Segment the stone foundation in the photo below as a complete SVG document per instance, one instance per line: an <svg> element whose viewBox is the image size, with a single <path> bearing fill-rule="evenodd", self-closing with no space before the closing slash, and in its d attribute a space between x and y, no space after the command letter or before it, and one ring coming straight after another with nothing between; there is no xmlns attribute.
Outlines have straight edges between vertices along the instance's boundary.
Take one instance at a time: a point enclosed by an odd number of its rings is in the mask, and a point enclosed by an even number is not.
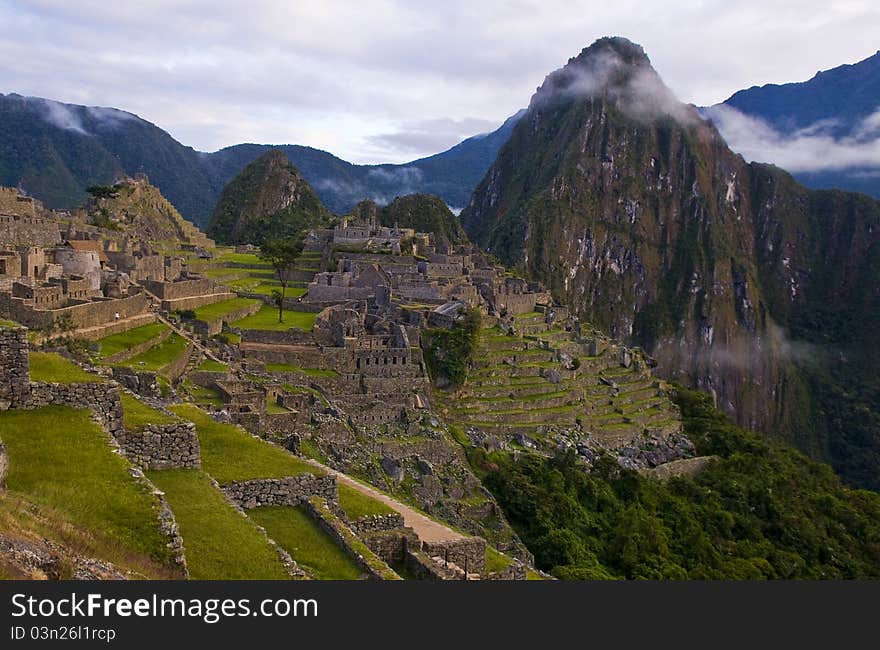
<svg viewBox="0 0 880 650"><path fill-rule="evenodd" d="M266 506L297 506L303 504L311 497L319 497L329 501L336 502L338 498L336 479L333 475L317 476L308 473L293 477L256 479L234 483L224 486L223 490L230 499L244 509Z"/></svg>
<svg viewBox="0 0 880 650"><path fill-rule="evenodd" d="M368 515L350 522L350 527L354 532L360 536L370 533L383 532L404 528L404 520L401 514L395 512L393 513L378 515ZM384 557L380 552L380 556Z"/></svg>
<svg viewBox="0 0 880 650"><path fill-rule="evenodd" d="M124 431L116 435L116 440L125 456L133 463L146 470L161 470L175 468L200 468L200 448L195 426L189 422L178 422L164 425L150 424L140 431Z"/></svg>
<svg viewBox="0 0 880 650"><path fill-rule="evenodd" d="M27 339L27 328L19 327L12 328L0 327L0 410L6 409L28 400L30 393L29 366L29 345Z"/></svg>
<svg viewBox="0 0 880 650"><path fill-rule="evenodd" d="M469 573L486 574L486 541L478 536L462 539L438 542L422 542L422 551L430 557L439 556L457 565Z"/></svg>

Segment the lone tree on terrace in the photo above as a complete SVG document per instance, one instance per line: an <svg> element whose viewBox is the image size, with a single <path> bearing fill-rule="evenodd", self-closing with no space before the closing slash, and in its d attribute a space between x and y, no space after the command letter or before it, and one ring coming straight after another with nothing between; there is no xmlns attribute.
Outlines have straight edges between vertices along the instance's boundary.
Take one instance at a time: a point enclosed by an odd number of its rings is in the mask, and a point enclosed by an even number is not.
<svg viewBox="0 0 880 650"><path fill-rule="evenodd" d="M279 323L283 322L283 309L284 299L287 287L292 278L296 259L300 256L304 245L304 236L289 236L282 238L267 239L261 246L259 257L271 265L280 282L281 290L273 290L272 294L279 308Z"/></svg>

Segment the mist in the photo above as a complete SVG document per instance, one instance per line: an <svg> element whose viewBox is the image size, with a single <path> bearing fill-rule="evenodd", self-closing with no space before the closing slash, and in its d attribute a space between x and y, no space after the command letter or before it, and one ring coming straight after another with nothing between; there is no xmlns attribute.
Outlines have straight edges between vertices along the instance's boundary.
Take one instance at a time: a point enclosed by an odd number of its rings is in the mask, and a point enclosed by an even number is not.
<svg viewBox="0 0 880 650"><path fill-rule="evenodd" d="M731 148L751 161L772 163L792 172L837 171L851 168L880 167L880 108L860 122L849 135L836 137L832 134L836 123L830 120L823 120L789 134L782 133L763 120L745 114L734 108L722 104L703 109L704 114L714 123Z"/></svg>

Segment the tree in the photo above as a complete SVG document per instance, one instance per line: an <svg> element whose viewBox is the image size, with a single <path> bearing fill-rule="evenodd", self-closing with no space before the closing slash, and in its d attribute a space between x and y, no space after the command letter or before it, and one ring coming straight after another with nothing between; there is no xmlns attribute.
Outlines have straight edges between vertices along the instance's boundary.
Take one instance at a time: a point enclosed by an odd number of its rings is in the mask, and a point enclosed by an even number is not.
<svg viewBox="0 0 880 650"><path fill-rule="evenodd" d="M259 257L271 265L280 281L281 291L273 290L273 295L279 308L279 323L283 322L283 305L287 286L293 274L295 262L300 255L304 246L304 238L301 234L283 238L267 239L261 246Z"/></svg>

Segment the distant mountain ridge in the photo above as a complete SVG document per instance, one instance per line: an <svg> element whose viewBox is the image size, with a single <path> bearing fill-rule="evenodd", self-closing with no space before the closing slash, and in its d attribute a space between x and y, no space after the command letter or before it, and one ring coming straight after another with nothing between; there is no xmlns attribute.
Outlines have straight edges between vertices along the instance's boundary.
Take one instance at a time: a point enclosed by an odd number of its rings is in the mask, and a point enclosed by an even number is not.
<svg viewBox="0 0 880 650"><path fill-rule="evenodd" d="M738 91L722 103L704 110L733 149L758 162L771 162L788 170L801 182L813 188L837 188L858 191L880 198L880 72L880 51L862 61L819 72L810 80L798 83L770 84Z"/></svg>
<svg viewBox="0 0 880 650"><path fill-rule="evenodd" d="M208 154L183 145L163 130L133 114L116 109L65 104L51 100L11 94L0 96L0 185L13 186L43 201L49 207L76 207L86 199L85 187L95 184L107 184L125 176L144 172L184 216L204 229L225 185L250 163L274 147L283 151L330 210L340 214L349 213L360 200L368 199L388 204L397 196L418 192L436 194L454 208L463 208L480 178L494 161L497 151L506 141L520 114L514 115L492 133L471 137L442 153L403 164L355 165L321 150L298 145L239 144Z"/></svg>

